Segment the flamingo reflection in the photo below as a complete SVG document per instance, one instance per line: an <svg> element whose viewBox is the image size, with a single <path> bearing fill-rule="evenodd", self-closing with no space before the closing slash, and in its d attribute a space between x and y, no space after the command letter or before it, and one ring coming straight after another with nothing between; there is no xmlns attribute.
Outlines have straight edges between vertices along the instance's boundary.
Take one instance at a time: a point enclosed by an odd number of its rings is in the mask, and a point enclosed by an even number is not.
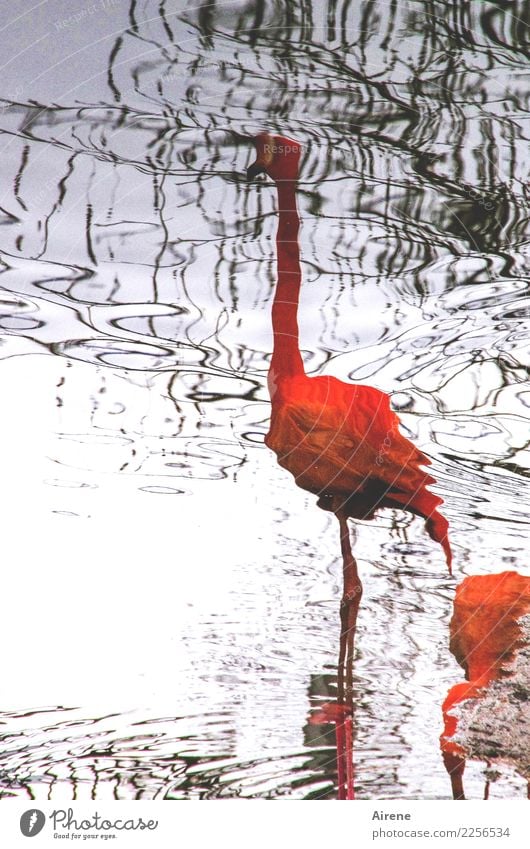
<svg viewBox="0 0 530 849"><path fill-rule="evenodd" d="M518 767L517 734L515 727L506 728L503 719L484 708L486 727L482 730L481 706L488 696L488 688L497 681L506 692L513 691L516 699L505 698L506 704L520 702L511 708L510 725L517 724L518 707L528 701L528 691L521 689L515 676L514 661L518 652L529 645L521 618L530 613L530 579L511 570L502 573L467 577L456 589L453 616L450 625L450 650L465 671L466 681L451 687L443 704L444 729L440 741L444 763L450 776L454 799L465 799L463 781L467 750L476 757L487 757L480 736L487 739L487 749L498 758L512 761ZM468 734L459 734L463 744L453 738L460 730L460 720L453 710L459 705L474 706L469 700L476 700L473 725ZM500 707L500 693L497 688L494 693L495 714ZM527 739L523 740L523 747L527 752ZM487 784L485 798L489 795Z"/></svg>
<svg viewBox="0 0 530 849"><path fill-rule="evenodd" d="M266 445L275 452L280 465L292 473L298 486L318 496L318 506L335 514L339 522L344 584L341 605L341 633L338 670L338 705L333 709L337 735L339 786L339 798L353 798L353 778L345 752L350 749L353 711L352 664L356 624L362 590L356 562L351 547L348 519L371 519L379 508L388 507L404 509L425 519L428 534L442 546L450 570L451 560L447 520L437 511L442 499L426 489L435 479L420 467L429 464L430 460L399 432L399 420L391 409L388 396L378 389L368 386L346 384L331 376L310 377L306 375L299 346L298 311L301 281L298 214L296 199L301 144L283 136L261 133L253 139L258 157L246 172L249 180L265 172L276 184L278 202L277 257L277 283L272 309L273 351L268 378L272 407L270 428L265 440Z"/></svg>

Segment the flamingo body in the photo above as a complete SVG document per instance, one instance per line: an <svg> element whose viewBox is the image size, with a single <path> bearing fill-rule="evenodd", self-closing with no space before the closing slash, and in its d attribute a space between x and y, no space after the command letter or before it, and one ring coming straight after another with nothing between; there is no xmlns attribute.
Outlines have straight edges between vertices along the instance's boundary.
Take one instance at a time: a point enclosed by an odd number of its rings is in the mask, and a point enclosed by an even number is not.
<svg viewBox="0 0 530 849"><path fill-rule="evenodd" d="M339 505L350 518L371 519L378 508L389 507L406 509L427 519L427 530L432 538L443 546L449 560L451 555L447 541L448 522L436 509L443 500L425 488L435 480L419 464L429 464L430 460L399 432L399 419L391 409L388 395L374 387L346 384L331 376L309 378L302 374L280 380L273 391L271 425L264 443L276 453L280 465L291 473L300 487L319 496L319 507L335 511Z"/></svg>

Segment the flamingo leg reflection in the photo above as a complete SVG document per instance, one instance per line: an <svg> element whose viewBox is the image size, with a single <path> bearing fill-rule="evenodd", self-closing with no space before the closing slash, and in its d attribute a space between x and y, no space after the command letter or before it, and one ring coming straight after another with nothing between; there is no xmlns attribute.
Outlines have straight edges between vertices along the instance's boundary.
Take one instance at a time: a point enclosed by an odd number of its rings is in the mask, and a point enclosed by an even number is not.
<svg viewBox="0 0 530 849"><path fill-rule="evenodd" d="M357 619L362 593L362 584L359 577L356 561L352 553L349 529L346 516L338 511L340 530L341 549L343 560L343 594L340 607L341 627L339 657L337 673L338 693L337 701L339 706L344 706L344 710L337 713L336 732L338 800L354 799L353 754L353 669L354 647Z"/></svg>

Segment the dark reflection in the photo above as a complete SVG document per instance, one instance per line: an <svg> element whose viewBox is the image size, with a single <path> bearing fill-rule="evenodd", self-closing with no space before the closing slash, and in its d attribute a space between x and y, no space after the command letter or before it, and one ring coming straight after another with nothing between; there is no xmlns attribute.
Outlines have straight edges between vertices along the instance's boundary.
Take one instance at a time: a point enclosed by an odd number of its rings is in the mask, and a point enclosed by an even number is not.
<svg viewBox="0 0 530 849"><path fill-rule="evenodd" d="M452 687L443 703L444 731L441 737L441 747L445 765L450 775L454 799L465 799L463 777L467 757L475 757L488 762L511 763L528 781L530 799L530 761L527 736L530 728L528 667L530 655L530 579L516 572L507 571L498 574L470 576L457 586L450 629L450 650L464 670L467 683L458 684ZM488 782L484 795L488 798L489 788Z"/></svg>

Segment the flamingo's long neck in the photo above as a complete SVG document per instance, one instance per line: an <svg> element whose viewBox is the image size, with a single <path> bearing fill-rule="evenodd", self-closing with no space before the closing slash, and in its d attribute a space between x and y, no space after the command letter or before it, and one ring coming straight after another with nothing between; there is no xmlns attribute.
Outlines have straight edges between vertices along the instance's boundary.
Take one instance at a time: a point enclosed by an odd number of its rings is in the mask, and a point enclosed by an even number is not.
<svg viewBox="0 0 530 849"><path fill-rule="evenodd" d="M299 257L300 253L298 241L299 227L299 219L296 202L296 182L292 180L277 181L279 218L276 243L277 247L277 285L272 308L272 317L274 344L270 370L272 379L304 373L303 363L299 348L299 333L297 316L301 282L301 274Z"/></svg>

